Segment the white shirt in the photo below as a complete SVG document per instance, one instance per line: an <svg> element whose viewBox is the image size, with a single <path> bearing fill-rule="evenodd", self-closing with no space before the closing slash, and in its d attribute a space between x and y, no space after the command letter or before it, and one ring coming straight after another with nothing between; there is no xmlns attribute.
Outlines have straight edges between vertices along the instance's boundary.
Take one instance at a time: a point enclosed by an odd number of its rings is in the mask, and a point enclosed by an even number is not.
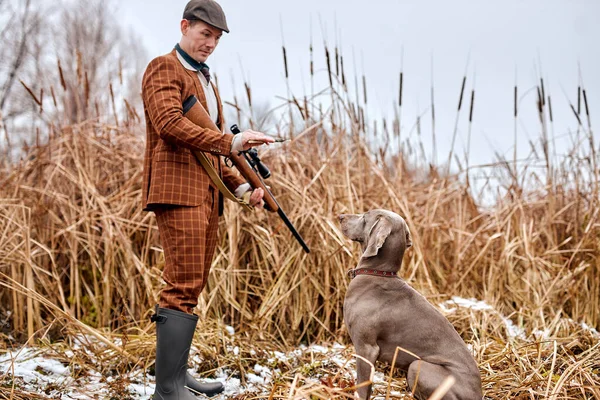
<svg viewBox="0 0 600 400"><path fill-rule="evenodd" d="M203 87L206 99L209 114L213 122L217 123L219 117L218 110L218 106L216 97L213 85L208 82L203 74L199 71L194 68L177 52L176 52L178 59L185 68L192 71L196 72Z"/></svg>

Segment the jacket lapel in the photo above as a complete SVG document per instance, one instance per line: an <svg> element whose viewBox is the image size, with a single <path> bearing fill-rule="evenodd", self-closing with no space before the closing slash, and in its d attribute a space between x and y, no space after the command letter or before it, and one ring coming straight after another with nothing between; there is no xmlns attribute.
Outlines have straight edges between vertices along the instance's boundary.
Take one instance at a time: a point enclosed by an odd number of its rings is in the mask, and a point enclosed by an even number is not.
<svg viewBox="0 0 600 400"><path fill-rule="evenodd" d="M210 123L214 124L209 114L208 109L205 92L203 86L200 81L198 75L196 71L189 70L182 65L177 58L176 50L174 49L171 53L172 56L176 58L178 63L183 70L193 79L195 90L198 100L199 100L204 112L206 113L206 117ZM221 172L219 158L220 157L207 153L208 158L216 168L218 168L219 174L221 177ZM215 89L215 95L218 100L219 117L218 120L219 124L215 124L218 129L222 132L222 120L221 116L222 112L222 106L220 102L220 99ZM213 89L216 87L213 84Z"/></svg>
<svg viewBox="0 0 600 400"><path fill-rule="evenodd" d="M218 118L217 125L219 129L223 132L224 130L224 126L223 109L221 99L219 93L215 84L211 82L212 87L217 101L218 109Z"/></svg>
<svg viewBox="0 0 600 400"><path fill-rule="evenodd" d="M197 74L197 72L189 70L185 68L184 69L187 74L191 76L192 77L194 81L194 85L198 96L198 99L203 107L208 112L206 97L204 90Z"/></svg>
<svg viewBox="0 0 600 400"><path fill-rule="evenodd" d="M196 95L202 106L205 110L208 110L207 104L206 97L205 93L196 71L189 70L183 66L177 57L176 49L173 49L170 54L176 59L178 63L185 72L187 74L193 79Z"/></svg>

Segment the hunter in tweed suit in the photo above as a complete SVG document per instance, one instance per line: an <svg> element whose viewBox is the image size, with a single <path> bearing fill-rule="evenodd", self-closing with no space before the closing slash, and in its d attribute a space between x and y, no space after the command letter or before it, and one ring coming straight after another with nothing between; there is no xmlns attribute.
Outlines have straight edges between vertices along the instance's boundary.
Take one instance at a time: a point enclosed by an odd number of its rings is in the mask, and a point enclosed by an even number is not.
<svg viewBox="0 0 600 400"><path fill-rule="evenodd" d="M156 389L154 399L194 399L184 386L209 395L220 392L224 388L199 384L181 372L181 360L187 363L189 348L198 317L192 314L199 296L206 283L217 241L218 218L222 211L222 195L192 151L203 151L229 190L239 197L251 188L237 173L224 164L223 156L258 145L272 143L273 139L259 132L247 131L237 135L222 132L224 127L223 108L217 89L211 81L206 60L218 43L223 31L229 32L222 8L214 0L192 0L186 6L181 23L182 39L170 53L156 58L149 63L142 80L142 95L145 113L147 138L143 174L143 209L155 213L165 258L163 277L166 285L160 293L159 306L153 319L157 324ZM182 103L191 95L195 96L220 131L194 124L183 115ZM260 188L251 193L249 203L261 207L264 193Z"/></svg>

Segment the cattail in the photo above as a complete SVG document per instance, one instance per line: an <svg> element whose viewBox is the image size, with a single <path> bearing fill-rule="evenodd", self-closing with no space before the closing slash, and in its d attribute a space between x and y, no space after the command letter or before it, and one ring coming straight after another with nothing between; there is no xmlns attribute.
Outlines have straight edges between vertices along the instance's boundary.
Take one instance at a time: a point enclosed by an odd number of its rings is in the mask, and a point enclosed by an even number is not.
<svg viewBox="0 0 600 400"><path fill-rule="evenodd" d="M80 51L76 51L76 71L78 84L81 85L83 77L83 68L82 55Z"/></svg>
<svg viewBox="0 0 600 400"><path fill-rule="evenodd" d="M20 82L32 98L36 104L40 106L40 108L42 104L41 101L25 83L21 80L20 81Z"/></svg>
<svg viewBox="0 0 600 400"><path fill-rule="evenodd" d="M540 78L541 85L541 96L542 106L544 106L546 105L545 100L546 96L545 95L545 90L543 78Z"/></svg>
<svg viewBox="0 0 600 400"><path fill-rule="evenodd" d="M330 62L330 55L327 46L325 46L325 51L327 68L328 72L329 83L331 88L333 87L332 74Z"/></svg>
<svg viewBox="0 0 600 400"><path fill-rule="evenodd" d="M114 117L115 121L115 125L118 127L119 126L118 115L117 115L115 102L114 93L112 85L112 83L109 84L109 89L111 101L113 112Z"/></svg>
<svg viewBox="0 0 600 400"><path fill-rule="evenodd" d="M552 106L551 99L550 95L548 95L547 100L549 115L549 119L552 124L553 121L553 117Z"/></svg>
<svg viewBox="0 0 600 400"><path fill-rule="evenodd" d="M577 103L577 114L580 114L581 110L581 86L578 86Z"/></svg>
<svg viewBox="0 0 600 400"><path fill-rule="evenodd" d="M340 55L341 72L342 76L342 84L345 90L347 90L345 74L343 59L343 56Z"/></svg>
<svg viewBox="0 0 600 400"><path fill-rule="evenodd" d="M586 115L589 121L590 116L589 115L589 111L587 99L586 90L584 89L582 90L583 96L585 109Z"/></svg>
<svg viewBox="0 0 600 400"><path fill-rule="evenodd" d="M400 87L398 91L398 106L401 107L402 107L402 86L404 82L404 72L400 71Z"/></svg>
<svg viewBox="0 0 600 400"><path fill-rule="evenodd" d="M89 72L85 71L84 91L85 107L87 111L90 97L90 86L88 77L88 73Z"/></svg>
<svg viewBox="0 0 600 400"><path fill-rule="evenodd" d="M359 106L360 124L362 131L366 131L365 122L365 115L364 110L363 108Z"/></svg>
<svg viewBox="0 0 600 400"><path fill-rule="evenodd" d="M55 94L53 87L53 85L52 84L50 88L52 99L53 99L53 103L55 108L57 107L57 102Z"/></svg>
<svg viewBox="0 0 600 400"><path fill-rule="evenodd" d="M314 75L314 67L313 54L313 50L312 41L309 48L310 58L310 74L312 78Z"/></svg>
<svg viewBox="0 0 600 400"><path fill-rule="evenodd" d="M474 106L475 90L473 89L471 93L470 114L469 112L469 123L473 122L472 121Z"/></svg>
<svg viewBox="0 0 600 400"><path fill-rule="evenodd" d="M248 103L250 108L252 108L252 102L251 89L247 82L244 82L244 85L247 97Z"/></svg>
<svg viewBox="0 0 600 400"><path fill-rule="evenodd" d="M340 70L339 55L338 48L336 45L335 49L335 53L336 69L336 76L339 76L340 74Z"/></svg>
<svg viewBox="0 0 600 400"><path fill-rule="evenodd" d="M538 110L538 115L540 119L540 122L543 122L543 104L542 95L540 87L537 87L537 102L536 102Z"/></svg>
<svg viewBox="0 0 600 400"><path fill-rule="evenodd" d="M459 111L461 110L464 92L465 87L466 83L466 75L464 75L462 81L458 104L457 111Z"/></svg>
<svg viewBox="0 0 600 400"><path fill-rule="evenodd" d="M364 99L364 103L367 104L367 91L366 78L364 74L362 75L363 93Z"/></svg>
<svg viewBox="0 0 600 400"><path fill-rule="evenodd" d="M58 68L60 79L61 85L66 92L67 89L66 82L64 76L60 61L61 60L57 60Z"/></svg>
<svg viewBox="0 0 600 400"><path fill-rule="evenodd" d="M286 50L285 46L282 46L283 58L284 64L285 78L287 79L289 78L288 69L288 65L287 61ZM312 64L312 61L311 62Z"/></svg>

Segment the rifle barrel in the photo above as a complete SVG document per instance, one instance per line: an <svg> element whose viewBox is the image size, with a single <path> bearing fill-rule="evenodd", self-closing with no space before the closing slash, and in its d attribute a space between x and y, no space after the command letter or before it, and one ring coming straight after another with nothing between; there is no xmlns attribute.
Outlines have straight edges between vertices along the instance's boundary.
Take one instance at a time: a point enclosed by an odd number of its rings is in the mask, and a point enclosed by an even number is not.
<svg viewBox="0 0 600 400"><path fill-rule="evenodd" d="M310 250L308 246L304 241L301 235L297 231L294 226L289 220L287 216L281 208L279 207L277 211L277 212L280 217L284 222L293 235L302 247L306 253L310 253Z"/></svg>

